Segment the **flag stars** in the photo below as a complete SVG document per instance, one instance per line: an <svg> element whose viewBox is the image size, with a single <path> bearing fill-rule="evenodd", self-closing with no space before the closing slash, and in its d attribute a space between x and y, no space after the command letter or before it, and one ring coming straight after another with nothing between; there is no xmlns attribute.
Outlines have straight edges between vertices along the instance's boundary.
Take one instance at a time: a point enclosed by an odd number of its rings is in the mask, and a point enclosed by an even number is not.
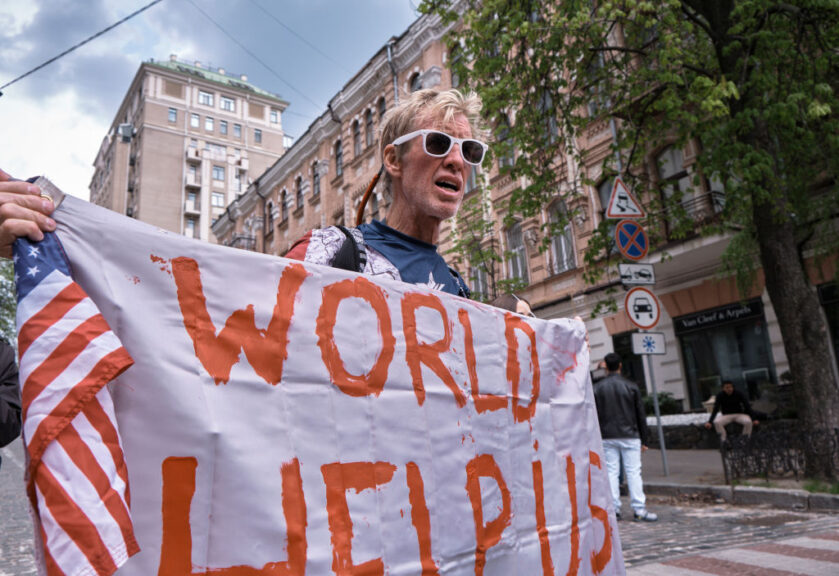
<svg viewBox="0 0 839 576"><path fill-rule="evenodd" d="M13 256L13 263L16 264L19 260L19 256L16 252Z"/></svg>
<svg viewBox="0 0 839 576"><path fill-rule="evenodd" d="M27 275L33 277L37 276L40 271L38 267L36 266L31 266L33 267L29 267L27 271Z"/></svg>
<svg viewBox="0 0 839 576"><path fill-rule="evenodd" d="M38 257L39 255L39 248L35 246L31 246L29 250L29 257Z"/></svg>

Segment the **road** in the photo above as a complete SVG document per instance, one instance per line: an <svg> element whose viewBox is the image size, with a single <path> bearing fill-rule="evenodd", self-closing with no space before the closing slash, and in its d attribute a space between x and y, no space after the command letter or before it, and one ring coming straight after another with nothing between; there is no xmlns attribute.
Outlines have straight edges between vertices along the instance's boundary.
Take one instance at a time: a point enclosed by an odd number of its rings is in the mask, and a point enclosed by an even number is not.
<svg viewBox="0 0 839 576"><path fill-rule="evenodd" d="M647 506L661 517L658 523L637 523L627 519L619 523L628 576L726 576L790 576L795 574L816 575L839 574L839 515L818 514L749 507L735 507L723 504L696 502L685 504L649 497ZM32 530L22 483L24 460L21 442L17 441L0 450L3 461L0 470L0 576L28 576L36 574L32 540ZM624 512L630 511L629 504L624 502Z"/></svg>

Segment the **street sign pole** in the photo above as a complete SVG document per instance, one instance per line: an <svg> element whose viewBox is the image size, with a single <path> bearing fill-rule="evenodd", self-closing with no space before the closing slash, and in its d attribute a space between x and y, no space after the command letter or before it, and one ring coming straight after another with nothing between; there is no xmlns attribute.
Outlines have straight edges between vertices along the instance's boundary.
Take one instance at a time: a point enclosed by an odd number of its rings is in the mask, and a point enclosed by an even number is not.
<svg viewBox="0 0 839 576"><path fill-rule="evenodd" d="M665 443L658 399L657 395L657 391L650 354L644 355L647 371L652 389L654 410L658 429L658 435L662 459L663 471L664 477L669 476L669 469L667 459Z"/></svg>

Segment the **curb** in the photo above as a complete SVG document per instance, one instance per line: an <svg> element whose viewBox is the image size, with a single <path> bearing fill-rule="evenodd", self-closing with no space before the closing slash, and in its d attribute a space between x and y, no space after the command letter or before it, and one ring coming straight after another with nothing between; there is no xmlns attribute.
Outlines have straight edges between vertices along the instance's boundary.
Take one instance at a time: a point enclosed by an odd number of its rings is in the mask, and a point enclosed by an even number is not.
<svg viewBox="0 0 839 576"><path fill-rule="evenodd" d="M764 505L779 509L839 514L839 495L820 493L811 493L801 490L793 490L747 486L707 485L644 482L644 490L646 494L672 497L685 500L722 501L729 504L752 506Z"/></svg>

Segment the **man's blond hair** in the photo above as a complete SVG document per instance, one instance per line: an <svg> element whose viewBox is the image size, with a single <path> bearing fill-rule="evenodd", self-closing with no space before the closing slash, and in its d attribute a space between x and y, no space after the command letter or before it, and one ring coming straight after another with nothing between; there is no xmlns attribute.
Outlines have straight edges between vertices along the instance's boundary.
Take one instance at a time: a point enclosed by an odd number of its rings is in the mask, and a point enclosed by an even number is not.
<svg viewBox="0 0 839 576"><path fill-rule="evenodd" d="M414 92L402 102L386 112L380 128L380 154L384 155L384 149L397 138L419 128L418 124L431 120L446 123L453 122L456 116L463 115L469 123L473 138L482 139L486 136L480 114L483 105L477 93L471 92L465 95L456 89L445 90L425 89ZM390 176L386 170L384 175L386 187L390 187ZM402 147L396 147L397 159L402 157Z"/></svg>

